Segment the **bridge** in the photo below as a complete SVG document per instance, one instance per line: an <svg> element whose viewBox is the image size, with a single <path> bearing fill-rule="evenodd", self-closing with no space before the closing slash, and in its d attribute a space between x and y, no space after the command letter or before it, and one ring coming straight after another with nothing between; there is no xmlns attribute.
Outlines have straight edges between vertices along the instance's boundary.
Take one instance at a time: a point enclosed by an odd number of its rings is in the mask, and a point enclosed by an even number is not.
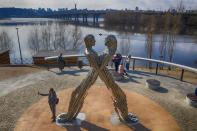
<svg viewBox="0 0 197 131"><path fill-rule="evenodd" d="M93 20L93 25L98 25L99 19L99 18L104 17L105 14L110 13L118 12L131 13L136 16L136 17L141 15L156 16L161 16L166 14L168 12L163 12L145 11L140 11L138 12L130 10L126 11L116 10L83 10L71 9L73 10L67 10L67 11L63 13L59 13L50 15L48 15L45 17L52 18L56 18L63 19L70 22L79 23L81 22L84 26L85 25L88 23L88 18L92 18ZM197 15L196 13L192 13L184 12L186 13L181 13L183 21L187 24L188 19L191 17L197 17ZM175 15L178 13L173 13L172 11L171 15ZM83 19L80 22L79 18Z"/></svg>
<svg viewBox="0 0 197 131"><path fill-rule="evenodd" d="M98 20L100 17L104 17L105 14L111 12L116 12L114 11L98 10L74 10L72 11L73 10L60 14L55 14L46 16L52 18L56 18L65 19L66 21L70 21L79 22L79 18L82 18L82 22L85 23L89 22L88 21L88 18L93 18L93 22L94 24L98 23Z"/></svg>

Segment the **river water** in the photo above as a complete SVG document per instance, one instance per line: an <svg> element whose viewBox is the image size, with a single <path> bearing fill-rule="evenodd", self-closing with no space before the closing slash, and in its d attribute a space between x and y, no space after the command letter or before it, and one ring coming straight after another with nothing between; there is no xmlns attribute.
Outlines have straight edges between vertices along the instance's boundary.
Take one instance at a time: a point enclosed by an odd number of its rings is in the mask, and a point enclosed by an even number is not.
<svg viewBox="0 0 197 131"><path fill-rule="evenodd" d="M63 20L48 19L44 18L15 18L7 20L0 20L0 33L3 31L7 32L11 39L13 43L13 47L11 53L11 61L15 58L20 58L19 52L17 35L16 31L16 27L20 28L19 29L19 35L21 46L22 54L23 58L31 59L33 54L32 50L29 47L28 39L31 34L30 33L35 27L42 28L48 25L54 26L54 24ZM137 57L147 57L146 48L145 50L146 40L146 35L138 33L128 33L116 31L110 31L103 28L83 26L79 26L82 34L82 38L88 34L93 34L96 40L96 44L94 48L99 54L106 48L104 45L104 41L107 35L111 34L115 35L118 41L118 46L117 53L126 54L130 54ZM175 45L173 48L173 57L172 62L175 63L189 66L197 68L197 43L195 43L195 39L193 36L183 35L177 35ZM160 42L162 37L160 34L155 34L154 37L152 56L153 59L160 59L161 57L159 49ZM75 25L67 24L66 27L67 31L75 28ZM166 58L165 61L169 61L169 52L167 48ZM84 48L80 47L79 54L84 52ZM52 28L51 31L53 35L53 28ZM102 21L103 19L99 20Z"/></svg>

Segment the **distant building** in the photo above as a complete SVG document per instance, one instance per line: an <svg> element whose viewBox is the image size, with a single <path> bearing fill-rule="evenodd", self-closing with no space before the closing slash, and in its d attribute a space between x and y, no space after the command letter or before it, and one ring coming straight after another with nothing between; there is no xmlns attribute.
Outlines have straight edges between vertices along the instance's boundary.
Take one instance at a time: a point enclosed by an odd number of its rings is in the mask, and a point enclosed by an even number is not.
<svg viewBox="0 0 197 131"><path fill-rule="evenodd" d="M53 10L49 8L47 8L47 12L51 13L52 11L53 13Z"/></svg>
<svg viewBox="0 0 197 131"><path fill-rule="evenodd" d="M63 12L63 11L67 11L69 9L65 8L58 8L58 11Z"/></svg>
<svg viewBox="0 0 197 131"><path fill-rule="evenodd" d="M138 12L139 11L139 7L136 6L135 11Z"/></svg>
<svg viewBox="0 0 197 131"><path fill-rule="evenodd" d="M75 2L75 10L77 10L77 4Z"/></svg>
<svg viewBox="0 0 197 131"><path fill-rule="evenodd" d="M177 13L177 11L178 10L174 9L169 10L173 13Z"/></svg>

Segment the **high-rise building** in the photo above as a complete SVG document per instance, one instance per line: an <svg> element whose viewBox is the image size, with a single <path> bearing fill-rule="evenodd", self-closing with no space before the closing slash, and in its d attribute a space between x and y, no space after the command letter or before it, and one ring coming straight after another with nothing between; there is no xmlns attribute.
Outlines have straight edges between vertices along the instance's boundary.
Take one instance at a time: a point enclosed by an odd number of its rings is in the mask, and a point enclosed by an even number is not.
<svg viewBox="0 0 197 131"><path fill-rule="evenodd" d="M135 11L139 11L139 7L136 6Z"/></svg>
<svg viewBox="0 0 197 131"><path fill-rule="evenodd" d="M75 2L75 10L77 10L77 4Z"/></svg>

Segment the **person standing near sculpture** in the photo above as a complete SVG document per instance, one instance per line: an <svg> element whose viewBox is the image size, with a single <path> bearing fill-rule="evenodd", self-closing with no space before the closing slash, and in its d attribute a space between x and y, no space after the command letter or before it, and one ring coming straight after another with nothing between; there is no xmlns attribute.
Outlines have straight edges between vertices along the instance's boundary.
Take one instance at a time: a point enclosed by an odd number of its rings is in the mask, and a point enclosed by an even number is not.
<svg viewBox="0 0 197 131"><path fill-rule="evenodd" d="M119 65L118 72L123 78L125 76L123 75L128 75L124 68L123 63L122 63Z"/></svg>
<svg viewBox="0 0 197 131"><path fill-rule="evenodd" d="M131 55L128 55L125 60L125 62L126 70L129 71L130 63L131 59Z"/></svg>
<svg viewBox="0 0 197 131"><path fill-rule="evenodd" d="M117 53L115 57L114 57L112 61L114 62L115 67L115 71L118 72L118 68L120 64L122 58L120 54Z"/></svg>
<svg viewBox="0 0 197 131"><path fill-rule="evenodd" d="M58 57L58 63L59 69L62 73L62 69L63 70L65 65L65 61L63 60L62 53L60 53L60 55Z"/></svg>
<svg viewBox="0 0 197 131"><path fill-rule="evenodd" d="M58 99L56 95L56 93L53 88L50 88L49 93L47 94L42 94L39 92L38 91L38 95L44 96L48 96L48 101L52 114L52 118L51 116L52 122L55 122L56 116L56 104L58 103Z"/></svg>

